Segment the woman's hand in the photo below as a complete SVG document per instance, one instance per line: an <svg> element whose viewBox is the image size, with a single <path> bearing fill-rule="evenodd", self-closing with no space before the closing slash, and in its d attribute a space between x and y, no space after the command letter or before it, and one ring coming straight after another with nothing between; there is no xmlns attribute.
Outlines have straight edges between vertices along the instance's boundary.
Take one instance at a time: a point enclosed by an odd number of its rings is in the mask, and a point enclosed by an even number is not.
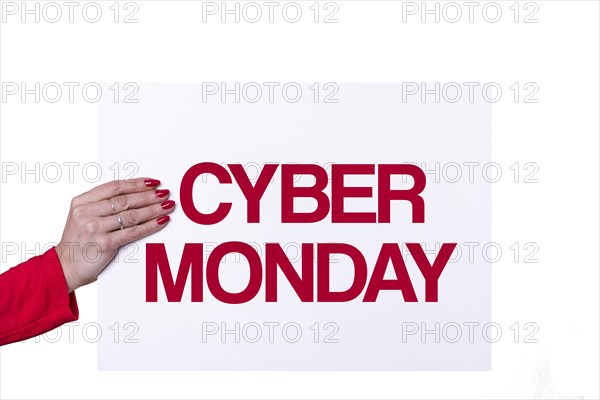
<svg viewBox="0 0 600 400"><path fill-rule="evenodd" d="M102 271L114 257L121 246L147 236L164 228L170 219L168 215L174 210L175 202L167 199L169 195L169 190L154 190L161 182L147 177L129 180L108 182L76 197L72 201L66 225L60 242L56 247L67 283L69 293L81 286L94 282Z"/></svg>

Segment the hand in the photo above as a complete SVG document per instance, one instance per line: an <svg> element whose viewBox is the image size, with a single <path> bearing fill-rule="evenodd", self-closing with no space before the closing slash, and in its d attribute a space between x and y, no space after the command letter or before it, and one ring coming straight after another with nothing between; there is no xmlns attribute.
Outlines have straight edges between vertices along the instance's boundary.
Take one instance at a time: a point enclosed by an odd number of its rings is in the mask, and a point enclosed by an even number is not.
<svg viewBox="0 0 600 400"><path fill-rule="evenodd" d="M65 228L60 242L56 248L67 283L69 293L80 287L96 281L98 276L114 257L121 246L147 236L164 228L170 219L168 215L174 210L175 202L167 199L169 195L169 190L155 190L161 181L147 178L108 182L73 198Z"/></svg>

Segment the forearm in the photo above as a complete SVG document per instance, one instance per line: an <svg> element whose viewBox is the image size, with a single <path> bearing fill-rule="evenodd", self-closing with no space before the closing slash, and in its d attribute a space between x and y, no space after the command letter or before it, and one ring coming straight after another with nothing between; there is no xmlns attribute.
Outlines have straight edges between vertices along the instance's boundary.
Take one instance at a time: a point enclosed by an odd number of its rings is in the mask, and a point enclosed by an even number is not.
<svg viewBox="0 0 600 400"><path fill-rule="evenodd" d="M27 339L44 333L64 324L78 319L78 310L75 293L69 292L61 264L55 248L52 248L42 255L34 257L12 268L0 276L0 345Z"/></svg>

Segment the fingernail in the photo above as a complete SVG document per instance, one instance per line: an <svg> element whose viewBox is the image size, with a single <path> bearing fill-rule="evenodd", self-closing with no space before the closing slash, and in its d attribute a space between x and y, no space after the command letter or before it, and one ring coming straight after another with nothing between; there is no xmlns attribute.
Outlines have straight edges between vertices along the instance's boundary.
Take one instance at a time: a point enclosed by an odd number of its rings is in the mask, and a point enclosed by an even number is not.
<svg viewBox="0 0 600 400"><path fill-rule="evenodd" d="M157 223L160 225L162 225L166 223L170 220L170 217L168 216L163 216L157 219Z"/></svg>
<svg viewBox="0 0 600 400"><path fill-rule="evenodd" d="M172 200L168 200L161 203L161 207L164 209L169 209L173 207L174 207L175 203L176 202Z"/></svg>
<svg viewBox="0 0 600 400"><path fill-rule="evenodd" d="M157 197L161 198L165 197L169 194L169 190L168 189L164 189L162 190L156 190L155 193Z"/></svg>
<svg viewBox="0 0 600 400"><path fill-rule="evenodd" d="M146 179L144 182L145 186L150 187L155 187L159 185L160 184L160 180L152 179Z"/></svg>

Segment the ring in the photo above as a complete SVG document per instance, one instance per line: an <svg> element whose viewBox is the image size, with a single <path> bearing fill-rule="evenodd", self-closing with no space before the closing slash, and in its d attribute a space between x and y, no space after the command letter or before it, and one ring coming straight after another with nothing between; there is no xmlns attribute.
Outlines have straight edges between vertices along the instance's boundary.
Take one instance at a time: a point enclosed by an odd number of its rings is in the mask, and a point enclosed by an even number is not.
<svg viewBox="0 0 600 400"><path fill-rule="evenodd" d="M118 214L117 213L114 205L111 199L109 197L108 201L110 202L113 212L114 215Z"/></svg>
<svg viewBox="0 0 600 400"><path fill-rule="evenodd" d="M124 229L123 221L122 220L119 214L115 214L116 217L120 226L121 231L123 229Z"/></svg>

